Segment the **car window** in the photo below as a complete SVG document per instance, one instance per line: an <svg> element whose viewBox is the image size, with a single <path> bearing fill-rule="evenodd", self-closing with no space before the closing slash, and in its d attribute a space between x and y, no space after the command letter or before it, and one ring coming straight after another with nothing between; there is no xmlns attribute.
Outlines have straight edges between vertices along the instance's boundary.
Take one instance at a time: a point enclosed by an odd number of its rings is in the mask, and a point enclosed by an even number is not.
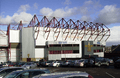
<svg viewBox="0 0 120 78"><path fill-rule="evenodd" d="M29 74L33 76L32 77L40 74L44 74L46 72L42 71L36 71L32 72ZM30 76L30 77L31 77L32 76Z"/></svg>
<svg viewBox="0 0 120 78"><path fill-rule="evenodd" d="M1 77L2 76L6 75L6 70L4 70L0 72Z"/></svg>
<svg viewBox="0 0 120 78"><path fill-rule="evenodd" d="M17 77L21 76L21 78L29 78L29 72L25 72L21 74Z"/></svg>

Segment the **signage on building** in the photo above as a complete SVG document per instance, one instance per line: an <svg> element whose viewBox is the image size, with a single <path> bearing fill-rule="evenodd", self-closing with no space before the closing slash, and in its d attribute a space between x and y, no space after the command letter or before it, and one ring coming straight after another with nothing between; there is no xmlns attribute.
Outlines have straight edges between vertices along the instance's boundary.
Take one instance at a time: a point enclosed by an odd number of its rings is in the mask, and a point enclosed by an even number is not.
<svg viewBox="0 0 120 78"><path fill-rule="evenodd" d="M62 44L67 44L67 41L60 41L57 43Z"/></svg>

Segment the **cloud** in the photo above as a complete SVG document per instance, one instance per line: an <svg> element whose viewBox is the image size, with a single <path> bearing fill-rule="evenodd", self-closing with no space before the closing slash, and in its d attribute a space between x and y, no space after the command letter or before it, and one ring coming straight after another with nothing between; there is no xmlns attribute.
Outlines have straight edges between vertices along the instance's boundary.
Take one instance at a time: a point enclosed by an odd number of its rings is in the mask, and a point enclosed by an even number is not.
<svg viewBox="0 0 120 78"><path fill-rule="evenodd" d="M120 17L119 19L120 15L120 8L116 8L116 5L106 5L100 12L98 16L94 21L96 22L103 23L106 25L108 25L114 23L119 23L120 21Z"/></svg>
<svg viewBox="0 0 120 78"><path fill-rule="evenodd" d="M78 19L86 21L92 21L92 19L90 15L96 12L95 9L99 8L101 6L99 2L100 1L94 1L94 2L91 0L87 1L85 1L83 5L79 7L75 7L71 8L67 7L63 8L59 8L54 10L48 7L44 7L41 9L40 10L40 14L41 14L45 16L49 16L60 17L60 18L65 17L69 17L77 15L80 15L78 16L82 18L78 18ZM65 2L70 2L66 0Z"/></svg>
<svg viewBox="0 0 120 78"><path fill-rule="evenodd" d="M30 20L31 20L33 16L31 14L24 12L20 12L22 13L14 13L14 15L12 16L6 15L8 16L4 17L0 16L0 20L1 18L0 23L3 24L8 24L12 23L17 24L21 21L24 23L22 24L28 24Z"/></svg>
<svg viewBox="0 0 120 78"><path fill-rule="evenodd" d="M71 3L71 1L69 0L65 0L64 4L66 5L70 5Z"/></svg>
<svg viewBox="0 0 120 78"><path fill-rule="evenodd" d="M91 19L91 17L89 16L82 16L80 20L83 21L90 21Z"/></svg>
<svg viewBox="0 0 120 78"><path fill-rule="evenodd" d="M85 1L84 4L86 5L93 4L93 1L89 0L87 1Z"/></svg>
<svg viewBox="0 0 120 78"><path fill-rule="evenodd" d="M33 3L35 4L33 5L35 9L38 9L38 4L37 3Z"/></svg>
<svg viewBox="0 0 120 78"><path fill-rule="evenodd" d="M116 45L120 44L120 29L119 31L120 27L120 26L115 26L111 28L110 29L110 34L111 32L109 39L107 41L107 46L110 45Z"/></svg>
<svg viewBox="0 0 120 78"><path fill-rule="evenodd" d="M62 17L60 18L64 17L68 17L74 15L76 15L78 9L75 7L73 8L69 8L67 7L63 9L63 8L56 9L54 12L51 8L47 8L45 7L41 9L40 8L40 12L42 15L49 16Z"/></svg>
<svg viewBox="0 0 120 78"><path fill-rule="evenodd" d="M25 12L31 7L27 4L25 5L21 5L18 10L17 13L14 13L13 16L9 16L8 14L5 18L2 14L0 17L1 20L0 21L1 24L9 24L13 23L14 24L18 24L21 20L23 23L24 24L28 24L31 19L32 19L33 15L30 15L32 14Z"/></svg>
<svg viewBox="0 0 120 78"><path fill-rule="evenodd" d="M29 4L25 4L27 5L21 5L18 10L18 12L25 12L30 9L30 8Z"/></svg>

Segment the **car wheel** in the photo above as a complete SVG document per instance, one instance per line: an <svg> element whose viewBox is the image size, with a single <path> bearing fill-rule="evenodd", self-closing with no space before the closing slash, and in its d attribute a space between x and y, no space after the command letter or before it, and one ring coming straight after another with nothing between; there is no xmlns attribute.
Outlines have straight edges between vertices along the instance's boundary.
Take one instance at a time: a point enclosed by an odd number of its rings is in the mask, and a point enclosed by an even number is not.
<svg viewBox="0 0 120 78"><path fill-rule="evenodd" d="M58 63L56 66L57 67L59 67Z"/></svg>
<svg viewBox="0 0 120 78"><path fill-rule="evenodd" d="M107 66L109 66L109 63L107 63Z"/></svg>

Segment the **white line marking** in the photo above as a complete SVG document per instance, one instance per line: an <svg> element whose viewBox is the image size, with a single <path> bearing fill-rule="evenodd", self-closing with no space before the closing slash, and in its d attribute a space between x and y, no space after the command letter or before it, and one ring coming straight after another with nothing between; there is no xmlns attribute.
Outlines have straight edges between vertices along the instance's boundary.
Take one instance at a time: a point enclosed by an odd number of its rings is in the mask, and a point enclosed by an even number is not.
<svg viewBox="0 0 120 78"><path fill-rule="evenodd" d="M106 72L106 74L112 77L112 78L116 78L110 74Z"/></svg>

